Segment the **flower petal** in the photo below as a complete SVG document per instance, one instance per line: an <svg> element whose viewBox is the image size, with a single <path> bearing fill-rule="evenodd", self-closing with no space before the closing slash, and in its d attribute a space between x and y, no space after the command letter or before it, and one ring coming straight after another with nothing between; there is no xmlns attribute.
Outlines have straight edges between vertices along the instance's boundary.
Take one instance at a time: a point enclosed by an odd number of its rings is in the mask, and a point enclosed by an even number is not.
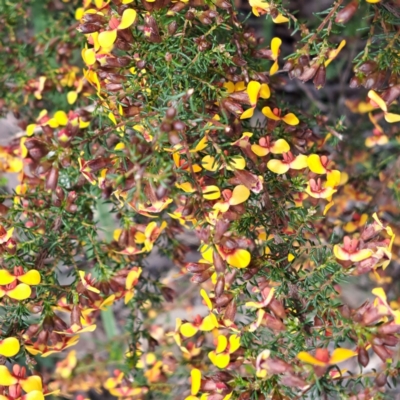
<svg viewBox="0 0 400 400"><path fill-rule="evenodd" d="M228 255L226 259L228 263L229 264L233 267L238 268L246 268L249 264L251 259L251 255L250 252L244 249L236 249L232 254Z"/></svg>
<svg viewBox="0 0 400 400"><path fill-rule="evenodd" d="M25 379L20 381L20 384L23 390L28 393L30 392L37 391L41 392L43 388L42 384L42 380L40 376L36 375L32 375Z"/></svg>
<svg viewBox="0 0 400 400"><path fill-rule="evenodd" d="M246 110L241 114L240 119L246 119L250 118L254 115L254 111L255 107L252 107Z"/></svg>
<svg viewBox="0 0 400 400"><path fill-rule="evenodd" d="M201 384L201 371L198 369L194 368L191 372L191 393L192 395L196 395L199 392Z"/></svg>
<svg viewBox="0 0 400 400"><path fill-rule="evenodd" d="M270 153L270 151L268 148L264 147L263 147L257 144L253 144L251 147L252 152L256 154L257 156L262 157L263 157Z"/></svg>
<svg viewBox="0 0 400 400"><path fill-rule="evenodd" d="M16 277L3 268L1 271L0 269L0 285L7 285L15 281Z"/></svg>
<svg viewBox="0 0 400 400"><path fill-rule="evenodd" d="M389 113L385 113L385 120L389 123L391 123L400 122L400 116L399 114Z"/></svg>
<svg viewBox="0 0 400 400"><path fill-rule="evenodd" d="M21 301L26 299L30 297L31 293L31 287L26 284L22 283L20 284L19 284L13 289L7 292L8 297L9 297L13 299Z"/></svg>
<svg viewBox="0 0 400 400"><path fill-rule="evenodd" d="M319 155L315 154L310 154L307 159L307 163L309 168L313 173L320 174L324 174L327 172L325 167L323 166Z"/></svg>
<svg viewBox="0 0 400 400"><path fill-rule="evenodd" d="M301 154L297 156L289 165L291 169L295 169L298 170L306 168L308 166L307 163L307 156L302 154Z"/></svg>
<svg viewBox="0 0 400 400"><path fill-rule="evenodd" d="M262 83L260 89L259 93L259 97L260 97L264 99L268 99L269 98L271 94L270 89L268 85L269 84Z"/></svg>
<svg viewBox="0 0 400 400"><path fill-rule="evenodd" d="M240 336L234 334L229 337L229 353L231 354L233 353L240 348Z"/></svg>
<svg viewBox="0 0 400 400"><path fill-rule="evenodd" d="M218 341L217 346L215 351L217 354L221 353L225 351L228 345L228 339L223 335L219 335L217 341Z"/></svg>
<svg viewBox="0 0 400 400"><path fill-rule="evenodd" d="M328 365L324 362L317 359L308 353L303 351L299 353L298 352L297 358L302 361L306 363L318 366L324 366Z"/></svg>
<svg viewBox="0 0 400 400"><path fill-rule="evenodd" d="M277 121L281 119L281 118L275 115L272 111L270 107L267 106L262 109L262 113L268 118Z"/></svg>
<svg viewBox="0 0 400 400"><path fill-rule="evenodd" d="M9 386L18 383L18 379L13 376L9 371L7 367L3 365L0 365L0 385L3 386Z"/></svg>
<svg viewBox="0 0 400 400"><path fill-rule="evenodd" d="M293 113L288 113L281 119L287 124L293 126L298 125L300 121L299 120Z"/></svg>
<svg viewBox="0 0 400 400"><path fill-rule="evenodd" d="M279 67L278 60L276 60L271 67L269 73L270 71L270 76L274 75L279 69Z"/></svg>
<svg viewBox="0 0 400 400"><path fill-rule="evenodd" d="M280 160L273 159L273 160L268 161L267 166L268 169L273 172L277 174L282 174L286 173L289 169L289 165L285 163L284 163Z"/></svg>
<svg viewBox="0 0 400 400"><path fill-rule="evenodd" d="M358 250L358 251L352 254L350 254L350 260L354 262L357 262L362 261L372 256L373 252L371 249L361 249L363 250Z"/></svg>
<svg viewBox="0 0 400 400"><path fill-rule="evenodd" d="M232 197L230 198L229 203L231 205L236 205L240 204L244 202L248 199L250 195L250 191L246 186L242 185L237 185L234 189L232 193Z"/></svg>
<svg viewBox="0 0 400 400"><path fill-rule="evenodd" d="M180 333L184 336L188 338L192 337L193 336L198 332L198 328L196 327L192 324L188 322L187 323L183 323L180 327Z"/></svg>
<svg viewBox="0 0 400 400"><path fill-rule="evenodd" d="M271 153L276 154L282 154L290 151L290 146L285 139L278 139L278 140L274 142L270 149Z"/></svg>
<svg viewBox="0 0 400 400"><path fill-rule="evenodd" d="M19 281L28 285L37 285L41 282L41 278L40 273L36 270L31 270L26 273L22 275L17 277Z"/></svg>
<svg viewBox="0 0 400 400"><path fill-rule="evenodd" d="M330 356L329 364L337 364L357 355L357 352L355 352L351 350L343 348L338 348L333 351L331 358Z"/></svg>
<svg viewBox="0 0 400 400"><path fill-rule="evenodd" d="M387 106L385 102L375 91L371 90L368 93L368 97L380 108L385 112L387 112Z"/></svg>
<svg viewBox="0 0 400 400"><path fill-rule="evenodd" d="M11 337L1 340L0 341L0 355L4 356L5 357L12 357L16 355L19 351L20 350L20 346L19 342L16 338L12 337Z"/></svg>
<svg viewBox="0 0 400 400"><path fill-rule="evenodd" d="M203 197L208 200L215 200L219 198L220 198L220 189L218 188L219 187L214 185L210 185L203 188Z"/></svg>
<svg viewBox="0 0 400 400"><path fill-rule="evenodd" d="M279 49L282 43L282 41L280 38L276 37L274 37L271 42L271 50L275 58L277 58L279 54Z"/></svg>
<svg viewBox="0 0 400 400"><path fill-rule="evenodd" d="M251 106L254 107L256 106L261 85L259 82L255 81L250 81L248 85L247 86L247 94L248 94Z"/></svg>
<svg viewBox="0 0 400 400"><path fill-rule="evenodd" d="M135 10L133 9L127 9L123 12L120 24L118 25L118 29L125 29L129 27L135 22L137 14Z"/></svg>
<svg viewBox="0 0 400 400"><path fill-rule="evenodd" d="M220 167L219 161L218 163L215 158L215 157L209 155L205 155L207 156L203 157L201 164L204 169L208 171L213 171L211 172L217 171Z"/></svg>
<svg viewBox="0 0 400 400"><path fill-rule="evenodd" d="M112 46L116 40L117 36L117 34L116 30L112 30L108 31L104 31L100 33L99 32L98 41L101 47L106 48L108 48Z"/></svg>

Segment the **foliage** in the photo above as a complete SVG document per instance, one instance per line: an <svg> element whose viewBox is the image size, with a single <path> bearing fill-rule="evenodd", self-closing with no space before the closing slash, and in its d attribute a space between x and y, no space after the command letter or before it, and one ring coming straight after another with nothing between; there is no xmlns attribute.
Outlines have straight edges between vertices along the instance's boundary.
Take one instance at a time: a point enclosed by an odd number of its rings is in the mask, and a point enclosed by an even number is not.
<svg viewBox="0 0 400 400"><path fill-rule="evenodd" d="M2 193L0 240L2 262L0 272L1 341L0 399L40 400L47 396L84 399L92 389L124 400L165 398L193 400L334 398L363 399L392 398L399 366L395 350L400 332L400 312L395 283L399 207L398 114L400 42L398 2L368 0L336 1L309 21L294 12L295 2L249 0L252 15L286 28L294 41L269 36L267 47L247 17L229 1L103 0L49 1L1 2L0 11L2 25L0 70L4 84L0 89L0 110L19 116L20 131L1 147L1 171L18 174L19 183L11 193ZM342 284L368 276L373 294L357 306L345 303ZM154 271L152 255L158 251L174 263L170 271ZM308 96L306 102L285 90L294 82ZM185 307L172 326L165 315L184 303ZM91 335L96 338L95 351L84 349L79 342ZM54 369L45 358L56 354L61 356ZM189 241L196 234L196 262ZM346 95L331 98L337 87ZM381 361L371 367L373 354Z"/></svg>

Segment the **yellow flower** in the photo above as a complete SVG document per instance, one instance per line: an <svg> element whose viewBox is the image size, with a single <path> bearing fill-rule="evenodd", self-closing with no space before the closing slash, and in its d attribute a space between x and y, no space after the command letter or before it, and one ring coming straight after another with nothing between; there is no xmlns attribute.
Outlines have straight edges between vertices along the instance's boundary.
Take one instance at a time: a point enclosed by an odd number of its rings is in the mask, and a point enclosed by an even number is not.
<svg viewBox="0 0 400 400"><path fill-rule="evenodd" d="M303 352L298 353L297 358L302 361L306 363L321 367L326 367L330 365L334 365L342 362L357 355L357 352L348 349L342 348L336 348L330 357L327 349L317 349L315 357L308 353L303 351Z"/></svg>
<svg viewBox="0 0 400 400"><path fill-rule="evenodd" d="M278 24L281 23L285 23L289 21L289 19L276 11L276 9L272 9L269 3L263 0L249 0L249 3L252 8L252 11L255 16L259 17L260 15L267 14L267 13L271 15L273 22Z"/></svg>
<svg viewBox="0 0 400 400"><path fill-rule="evenodd" d="M289 125L293 126L298 125L300 121L299 120L293 113L289 113L281 117L281 110L274 108L274 110L271 110L271 108L267 106L262 109L262 113L268 118L277 121L282 121Z"/></svg>
<svg viewBox="0 0 400 400"><path fill-rule="evenodd" d="M229 336L229 342L226 336L219 335L217 341L217 346L215 351L211 351L208 355L212 363L219 368L222 369L226 368L229 364L230 360L230 355L239 349L240 345L240 337L235 334Z"/></svg>
<svg viewBox="0 0 400 400"><path fill-rule="evenodd" d="M372 105L379 107L384 113L384 117L387 122L391 123L400 122L400 116L399 114L389 113L388 110L387 106L385 102L375 91L371 90L368 93L368 97L370 98Z"/></svg>
<svg viewBox="0 0 400 400"><path fill-rule="evenodd" d="M271 171L277 174L284 174L289 171L289 169L301 170L307 167L307 156L301 154L295 157L290 151L283 154L283 160L279 160L275 159L271 160L267 163L267 168Z"/></svg>
<svg viewBox="0 0 400 400"><path fill-rule="evenodd" d="M248 85L246 90L249 98L250 106L252 106L241 114L240 119L247 119L252 117L257 104L258 98L260 97L267 100L270 96L270 90L268 85L264 83L262 84L256 81L250 81Z"/></svg>
<svg viewBox="0 0 400 400"><path fill-rule="evenodd" d="M279 68L278 62L278 58L280 51L280 47L282 43L281 39L277 37L274 37L271 42L272 60L273 58L274 62L270 69L270 76L274 75L278 70Z"/></svg>

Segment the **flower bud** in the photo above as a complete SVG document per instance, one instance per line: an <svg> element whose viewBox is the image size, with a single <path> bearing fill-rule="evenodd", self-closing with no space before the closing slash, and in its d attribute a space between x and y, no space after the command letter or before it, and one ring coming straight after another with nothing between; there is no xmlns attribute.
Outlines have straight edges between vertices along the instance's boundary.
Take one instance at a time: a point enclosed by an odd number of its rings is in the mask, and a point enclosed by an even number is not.
<svg viewBox="0 0 400 400"><path fill-rule="evenodd" d="M211 277L213 271L207 270L203 272L198 274L193 275L191 279L191 282L196 283L202 283L206 281Z"/></svg>
<svg viewBox="0 0 400 400"><path fill-rule="evenodd" d="M368 365L369 361L369 355L367 351L364 347L359 347L358 352L358 363L364 367L365 367Z"/></svg>
<svg viewBox="0 0 400 400"><path fill-rule="evenodd" d="M81 24L77 29L79 31L84 34L88 34L100 31L102 27L101 25L93 23L83 23L85 24Z"/></svg>
<svg viewBox="0 0 400 400"><path fill-rule="evenodd" d="M226 263L222 258L218 251L214 250L213 253L213 265L214 263L215 270L218 274L222 274L225 273L226 269Z"/></svg>
<svg viewBox="0 0 400 400"><path fill-rule="evenodd" d="M52 191L56 189L58 182L59 172L58 168L52 167L50 171L47 176L45 186L46 190L50 190Z"/></svg>
<svg viewBox="0 0 400 400"><path fill-rule="evenodd" d="M174 21L170 23L167 28L168 32L168 34L172 36L173 35L176 33L178 25L176 21Z"/></svg>
<svg viewBox="0 0 400 400"><path fill-rule="evenodd" d="M370 60L362 63L359 67L355 68L355 70L364 74L367 75L375 71L378 67L377 63L374 61Z"/></svg>
<svg viewBox="0 0 400 400"><path fill-rule="evenodd" d="M324 64L321 64L318 69L316 75L314 76L313 83L317 90L321 89L325 84L326 80L326 69Z"/></svg>
<svg viewBox="0 0 400 400"><path fill-rule="evenodd" d="M382 372L378 374L375 379L375 383L378 387L382 387L386 385L387 381L387 375L383 372Z"/></svg>
<svg viewBox="0 0 400 400"><path fill-rule="evenodd" d="M337 13L335 20L336 23L344 24L350 20L354 15L358 8L359 2L358 0L353 0L346 6Z"/></svg>
<svg viewBox="0 0 400 400"><path fill-rule="evenodd" d="M219 297L215 299L215 305L218 307L224 307L229 304L228 303L232 301L233 296L230 294L224 293L226 294L223 294Z"/></svg>
<svg viewBox="0 0 400 400"><path fill-rule="evenodd" d="M217 280L216 285L215 283L215 288L214 290L216 297L220 297L223 293L225 289L225 280L224 275L220 275Z"/></svg>
<svg viewBox="0 0 400 400"><path fill-rule="evenodd" d="M224 315L224 319L234 322L237 311L237 306L235 301L231 301L226 308L225 311Z"/></svg>
<svg viewBox="0 0 400 400"><path fill-rule="evenodd" d="M167 302L173 302L174 299L177 295L177 293L172 289L166 286L163 286L161 289L161 293L164 298Z"/></svg>

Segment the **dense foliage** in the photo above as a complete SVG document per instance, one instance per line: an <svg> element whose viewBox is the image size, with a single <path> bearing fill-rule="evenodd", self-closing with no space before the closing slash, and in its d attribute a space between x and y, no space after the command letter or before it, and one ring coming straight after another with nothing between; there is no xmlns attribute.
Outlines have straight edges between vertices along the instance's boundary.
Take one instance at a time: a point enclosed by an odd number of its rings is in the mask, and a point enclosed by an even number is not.
<svg viewBox="0 0 400 400"><path fill-rule="evenodd" d="M397 346L400 332L400 288L396 284L399 216L400 164L398 160L400 111L396 101L400 93L400 7L396 0L337 0L307 20L296 8L298 2L251 0L246 12L227 0L205 1L135 0L33 1L1 2L0 108L4 116L12 114L18 119L19 133L1 139L1 171L18 175L18 185L1 193L0 262L0 399L88 398L96 392L122 399L293 399L310 398L373 399L393 398L399 366ZM351 295L357 281L367 288L361 301ZM256 16L267 23L262 31L253 27Z"/></svg>

